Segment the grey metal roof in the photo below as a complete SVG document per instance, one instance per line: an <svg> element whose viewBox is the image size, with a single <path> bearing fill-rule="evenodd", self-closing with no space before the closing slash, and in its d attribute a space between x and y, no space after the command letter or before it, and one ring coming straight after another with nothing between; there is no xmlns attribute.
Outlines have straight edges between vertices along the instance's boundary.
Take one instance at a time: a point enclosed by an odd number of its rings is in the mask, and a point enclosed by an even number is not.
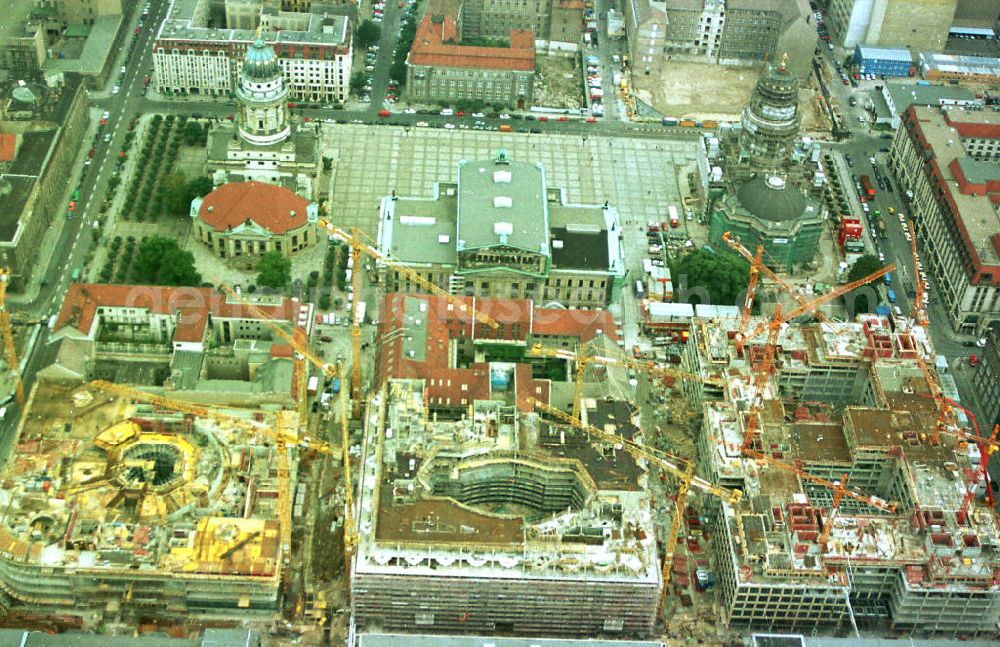
<svg viewBox="0 0 1000 647"><path fill-rule="evenodd" d="M873 59L912 62L913 58L912 54L909 49L901 48L881 47L862 45L858 45L857 48L863 58L868 59Z"/></svg>
<svg viewBox="0 0 1000 647"><path fill-rule="evenodd" d="M799 191L786 185L782 179L771 176L758 175L745 182L738 191L738 198L741 206L750 213L762 220L779 221L793 220L801 216L806 206L806 201Z"/></svg>
<svg viewBox="0 0 1000 647"><path fill-rule="evenodd" d="M457 251L495 246L503 244L527 251L549 255L548 233L549 229L544 169L539 165L512 161L505 158L501 160L462 161L459 168L457 234L458 238Z"/></svg>

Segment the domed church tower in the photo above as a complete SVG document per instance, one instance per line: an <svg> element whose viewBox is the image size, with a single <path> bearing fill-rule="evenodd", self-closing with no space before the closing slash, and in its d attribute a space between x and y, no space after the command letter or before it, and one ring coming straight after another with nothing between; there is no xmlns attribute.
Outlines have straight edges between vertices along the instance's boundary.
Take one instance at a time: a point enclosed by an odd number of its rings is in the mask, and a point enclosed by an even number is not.
<svg viewBox="0 0 1000 647"><path fill-rule="evenodd" d="M258 30L258 37L247 50L242 67L237 97L240 103L239 136L248 143L257 146L272 145L286 140L291 132L287 102L288 90L284 82L282 70L273 46L265 43Z"/></svg>

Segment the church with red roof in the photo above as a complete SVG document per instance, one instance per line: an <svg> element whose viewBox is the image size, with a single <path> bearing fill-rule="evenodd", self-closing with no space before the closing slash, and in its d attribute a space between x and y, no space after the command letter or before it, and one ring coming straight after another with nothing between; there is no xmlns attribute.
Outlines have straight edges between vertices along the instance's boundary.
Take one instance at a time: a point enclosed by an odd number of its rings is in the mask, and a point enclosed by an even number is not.
<svg viewBox="0 0 1000 647"><path fill-rule="evenodd" d="M281 186L256 181L225 183L207 195L193 200L190 211L195 234L200 241L210 247L215 255L221 258L231 258L243 256L258 256L271 251L277 251L288 257L315 244L317 236L318 205Z"/></svg>

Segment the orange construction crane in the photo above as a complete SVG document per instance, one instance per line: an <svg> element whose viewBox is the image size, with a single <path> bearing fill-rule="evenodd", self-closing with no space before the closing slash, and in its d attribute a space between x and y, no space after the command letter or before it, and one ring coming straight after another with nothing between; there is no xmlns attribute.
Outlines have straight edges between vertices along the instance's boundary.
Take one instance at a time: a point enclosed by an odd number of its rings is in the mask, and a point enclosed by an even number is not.
<svg viewBox="0 0 1000 647"><path fill-rule="evenodd" d="M765 385L771 374L779 336L785 324L802 314L815 309L820 305L883 276L895 269L895 264L890 264L863 278L841 286L804 304L798 306L787 313L783 315L781 304L777 305L773 319L761 324L746 336L744 343L748 342L762 332L767 331L768 335L763 354L754 377L752 400L744 435L743 449L748 449L752 447L759 424L759 413L763 402Z"/></svg>
<svg viewBox="0 0 1000 647"><path fill-rule="evenodd" d="M726 502L731 505L736 505L744 495L741 491L720 487L694 474L695 463L687 458L683 469L674 463L659 455L651 448L646 447L624 437L582 422L580 419L533 398L528 398L526 402L541 411L567 424L614 446L619 446L636 458L649 461L655 464L661 469L679 479L679 485L670 532L666 538L662 568L663 588L661 595L661 609L664 608L677 540L690 488L694 487Z"/></svg>
<svg viewBox="0 0 1000 647"><path fill-rule="evenodd" d="M848 474L842 474L840 481L834 482L837 487L835 492L832 504L829 510L822 530L818 540L819 546L825 546L827 543L832 530L834 518L839 508L840 503L845 491Z"/></svg>
<svg viewBox="0 0 1000 647"><path fill-rule="evenodd" d="M808 304L808 299L797 292L797 288L768 267L762 260L763 246L759 244L756 256L752 253L738 241L731 236L730 232L725 232L722 239L735 251L751 263L751 272L754 265L758 265L759 269L767 278L780 286L783 290L787 294L800 305ZM814 314L818 320L825 321L827 318L821 310L815 309ZM746 327L741 326L741 332L746 333Z"/></svg>
<svg viewBox="0 0 1000 647"><path fill-rule="evenodd" d="M1000 434L1000 424L996 424L993 429L989 439L980 438L972 434L968 434L972 442L977 442L982 453L980 465L977 471L976 483L987 476L987 467L991 456L997 449L1000 445L997 439ZM960 507L960 512L965 515L975 495L975 486L969 486Z"/></svg>
<svg viewBox="0 0 1000 647"><path fill-rule="evenodd" d="M669 367L665 367L651 361L641 362L594 355L579 355L567 350L544 346L540 344L535 344L528 350L527 355L549 357L576 362L576 372L573 405L573 416L579 418L581 411L583 386L586 367L591 364L618 366L647 373L655 376L674 379L682 379L724 386L725 382L718 378L701 376Z"/></svg>
<svg viewBox="0 0 1000 647"><path fill-rule="evenodd" d="M6 304L6 290L11 277L11 271L4 267L0 272L0 332L2 332L5 355L8 368L13 375L15 384L15 394L19 407L19 411L23 413L26 401L23 382L19 368L19 362L12 333L10 319Z"/></svg>
<svg viewBox="0 0 1000 647"><path fill-rule="evenodd" d="M762 266L763 245L758 245L756 255L751 256L751 263L749 271L749 280L744 302L741 311L739 333L736 339L738 351L742 355L743 349L742 344L749 327L754 302L759 282L760 271ZM731 241L724 236L727 243Z"/></svg>
<svg viewBox="0 0 1000 647"><path fill-rule="evenodd" d="M914 272L915 294L911 309L911 315L918 325L927 326L929 321L926 308L923 301L925 292L923 280L920 276L920 267L919 258L916 245L916 240L915 229L911 220L908 225L910 235L911 251L914 264L913 267Z"/></svg>

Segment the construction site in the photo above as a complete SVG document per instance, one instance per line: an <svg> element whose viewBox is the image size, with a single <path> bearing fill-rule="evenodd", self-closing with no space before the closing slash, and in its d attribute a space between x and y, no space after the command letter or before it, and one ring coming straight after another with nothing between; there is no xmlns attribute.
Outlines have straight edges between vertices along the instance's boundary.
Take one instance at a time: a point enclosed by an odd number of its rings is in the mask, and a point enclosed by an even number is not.
<svg viewBox="0 0 1000 647"><path fill-rule="evenodd" d="M260 442L261 430L281 425L272 413L245 411L198 416L148 404L130 404L131 395L93 384L69 386L43 382L33 391L15 438L14 450L3 471L0 577L5 612L49 615L52 625L85 626L106 623L137 623L166 616L225 621L237 610L246 617L268 618L277 610L288 549L286 527L290 519L282 519L276 465L280 455L272 443Z"/></svg>

